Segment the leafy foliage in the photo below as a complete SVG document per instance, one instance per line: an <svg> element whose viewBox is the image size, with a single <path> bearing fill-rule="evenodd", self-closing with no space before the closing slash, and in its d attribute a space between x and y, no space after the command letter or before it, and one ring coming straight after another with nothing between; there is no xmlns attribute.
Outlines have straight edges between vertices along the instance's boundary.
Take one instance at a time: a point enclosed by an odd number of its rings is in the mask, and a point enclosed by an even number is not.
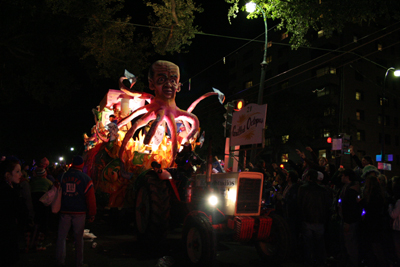
<svg viewBox="0 0 400 267"><path fill-rule="evenodd" d="M161 54L179 52L189 46L197 28L193 25L195 12L201 12L202 8L196 7L192 0L173 0L158 4L148 1L144 2L155 10L149 18L158 27L167 27L172 34L172 39L159 28L155 28L151 31L147 28L138 29L132 23L132 7L136 13L147 11L145 6L142 2L126 3L122 0L39 0L35 1L25 0L5 0L0 2L0 20L3 26L0 35L0 56L1 60L0 83L0 98L2 103L12 103L21 94L51 107L66 105L79 90L89 90L88 86L95 88L97 82L108 79L116 81L126 68L139 78L135 90L143 90L146 72L157 50ZM172 3L176 3L175 11L170 10Z"/></svg>
<svg viewBox="0 0 400 267"><path fill-rule="evenodd" d="M184 51L191 43L190 39L194 39L195 33L199 31L198 27L194 25L194 12L203 12L202 7L197 7L192 0L162 0L161 3L157 3L150 1L145 1L146 5L152 7L157 20L153 16L149 16L149 20L153 26L151 30L153 35L152 41L157 53L164 54L168 52L172 54L175 52L179 53Z"/></svg>
<svg viewBox="0 0 400 267"><path fill-rule="evenodd" d="M400 19L400 2L396 0L354 0L350 1L346 0L255 0L251 2L256 3L258 8L252 13L248 15L248 18L256 18L261 15L261 8L265 11L267 18L280 20L277 30L286 29L291 35L290 42L293 48L297 48L308 43L306 38L307 34L310 30L323 30L326 36L330 37L334 31L340 32L347 23L356 23L360 24L369 22L380 19ZM228 19L235 18L240 8L239 0L224 0L231 5L228 14ZM241 7L243 12L245 7Z"/></svg>

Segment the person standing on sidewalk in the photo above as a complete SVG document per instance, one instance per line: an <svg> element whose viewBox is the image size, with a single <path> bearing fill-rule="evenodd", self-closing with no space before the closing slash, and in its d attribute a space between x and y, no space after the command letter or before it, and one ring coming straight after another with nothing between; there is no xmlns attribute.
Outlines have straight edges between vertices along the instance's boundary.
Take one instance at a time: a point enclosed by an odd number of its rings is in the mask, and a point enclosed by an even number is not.
<svg viewBox="0 0 400 267"><path fill-rule="evenodd" d="M326 263L326 252L324 234L325 236L325 226L327 223L330 216L330 208L332 204L332 200L326 188L317 184L318 172L313 169L309 169L305 176L307 182L298 188L298 205L300 214L302 221L302 231L304 246L304 251L305 263L309 265L324 266Z"/></svg>
<svg viewBox="0 0 400 267"><path fill-rule="evenodd" d="M74 156L71 168L60 176L59 179L62 190L60 216L56 249L56 261L57 265L62 266L65 264L66 252L66 240L69 230L72 224L75 242L76 266L79 267L83 266L83 238L86 215L87 214L89 218L88 221L93 223L96 213L96 202L93 184L91 178L81 171L84 165L83 158L80 156Z"/></svg>

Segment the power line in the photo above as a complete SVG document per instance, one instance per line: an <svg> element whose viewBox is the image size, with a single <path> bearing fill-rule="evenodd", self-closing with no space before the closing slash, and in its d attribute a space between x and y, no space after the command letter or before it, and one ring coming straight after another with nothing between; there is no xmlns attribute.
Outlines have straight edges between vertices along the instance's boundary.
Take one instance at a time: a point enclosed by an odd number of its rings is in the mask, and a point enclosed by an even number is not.
<svg viewBox="0 0 400 267"><path fill-rule="evenodd" d="M390 32L380 36L366 43L360 45L348 51L344 51L338 50L354 43L352 42L347 44L336 50L331 51L333 52L337 52L341 51L342 54L326 60L316 65L314 65L310 68L306 69L287 78L279 82L282 82L299 75L312 69L318 66L325 64L338 58L346 54L350 54L355 55L372 63L384 69L387 69L387 67L381 65L375 62L357 54L353 52L351 52L355 50L374 41L382 38L396 31L400 30L400 28L396 28L398 29L393 30ZM288 70L278 74L266 80L266 81L270 81L278 77L286 74L296 69L328 55L332 53L328 53L316 58L308 61ZM385 30L389 27L385 27L385 28L379 30L362 38L363 39L364 39L373 35L383 30ZM257 84L252 87L243 90L237 93L238 94L239 94L256 87L259 84ZM272 87L276 85L278 83L276 83L269 86L267 87ZM398 22L390 26L392 26L398 24L399 22ZM253 96L256 93L252 93ZM280 91L282 90L277 90Z"/></svg>
<svg viewBox="0 0 400 267"><path fill-rule="evenodd" d="M355 43L353 42L346 44L339 48L335 50L331 50L331 52L320 56L315 59L310 60L284 72L278 74L266 80L266 81L270 81L282 75L284 75L300 67L322 58L334 52L341 52L341 55L336 56L332 58L328 59L317 65L313 65L312 67L288 77L283 80L273 84L267 87L272 88L278 84L288 80L292 78L310 70L318 66L325 64L338 58L346 54L350 54L359 57L358 59L353 59L350 61L339 66L338 68L352 63L353 62L360 59L364 59L384 69L387 69L387 67L381 65L365 57L379 52L378 50L365 56L361 56L354 52L353 51L358 49L372 42L382 38L395 32L399 30L399 27L385 34L379 36L375 38L348 51L342 50L341 49ZM271 95L288 89L312 79L316 77L314 76L290 86L273 92L267 95ZM386 29L399 23L398 22L363 37L359 40L365 39ZM252 89L257 88L258 84L251 87L240 91L232 95L233 96L244 93L244 92ZM399 43L398 42L384 48L382 49L386 49ZM255 94L258 92L253 92L248 95L250 96ZM200 108L200 111L207 109L205 108ZM239 49L243 47L242 45Z"/></svg>

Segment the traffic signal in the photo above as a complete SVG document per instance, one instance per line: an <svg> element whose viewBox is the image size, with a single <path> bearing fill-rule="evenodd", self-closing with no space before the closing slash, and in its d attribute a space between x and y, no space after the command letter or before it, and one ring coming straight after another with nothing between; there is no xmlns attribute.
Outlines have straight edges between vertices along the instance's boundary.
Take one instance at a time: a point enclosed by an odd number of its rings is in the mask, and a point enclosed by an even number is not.
<svg viewBox="0 0 400 267"><path fill-rule="evenodd" d="M330 137L327 138L327 143L332 143L332 138Z"/></svg>
<svg viewBox="0 0 400 267"><path fill-rule="evenodd" d="M235 111L239 111L244 107L245 103L243 99L236 99L238 100L233 100L232 102L233 106L233 110Z"/></svg>
<svg viewBox="0 0 400 267"><path fill-rule="evenodd" d="M225 120L223 124L224 128L225 128L225 132L224 136L227 137L231 136L230 135L231 126L232 122L233 104L232 102L229 102L224 106L227 111L223 116L224 116Z"/></svg>
<svg viewBox="0 0 400 267"><path fill-rule="evenodd" d="M224 106L227 111L224 115L225 121L223 124L223 125L225 129L225 137L230 137L230 131L231 129L233 112L235 111L239 111L244 107L245 103L243 99L239 99L228 102L225 106Z"/></svg>

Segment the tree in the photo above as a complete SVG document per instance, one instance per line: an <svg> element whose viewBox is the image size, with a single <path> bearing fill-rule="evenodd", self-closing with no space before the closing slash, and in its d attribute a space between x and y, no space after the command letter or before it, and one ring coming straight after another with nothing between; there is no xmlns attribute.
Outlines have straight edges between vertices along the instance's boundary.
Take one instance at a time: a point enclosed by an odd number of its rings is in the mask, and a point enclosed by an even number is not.
<svg viewBox="0 0 400 267"><path fill-rule="evenodd" d="M161 38L167 31L158 29L149 30L150 26L137 29L132 22L132 7L127 8L123 0L89 0L85 1L73 0L39 0L35 1L25 0L5 0L0 3L2 28L0 39L1 68L0 77L0 98L2 103L11 103L21 95L32 98L43 104L53 107L66 104L79 91L84 89L88 91L88 86L95 87L98 82L107 79L117 82L118 78L123 75L125 68L139 77L135 90L143 90L148 68L156 52L165 53L179 52L187 48L197 28L194 24L194 13L203 11L190 0L176 0L166 1L162 4L154 4L149 1L130 3L136 13L147 13L146 4L152 7L155 12L150 17L156 27L169 27L172 38ZM142 19L146 17L135 16L135 19ZM149 23L138 21L144 25ZM176 7L171 8L173 2Z"/></svg>
<svg viewBox="0 0 400 267"><path fill-rule="evenodd" d="M341 32L347 23L368 23L382 18L388 20L392 19L400 20L400 2L396 0L354 0L350 1L344 0L254 0L258 7L255 12L248 15L248 18L256 18L262 14L260 8L264 10L267 18L276 19L280 20L277 30L286 29L288 33L292 34L290 41L293 48L297 48L302 45L308 44L306 37L308 32L313 29L317 31L322 30L328 39L334 31ZM228 3L232 4L228 13L228 19L235 18L236 14L239 10L239 0L224 0ZM244 10L244 6L240 9Z"/></svg>
<svg viewBox="0 0 400 267"><path fill-rule="evenodd" d="M192 0L162 0L163 4L155 3L150 1L146 1L146 5L152 7L155 15L158 17L158 21L150 14L149 19L155 27L151 28L153 36L152 41L157 53L164 54L167 52L171 53L178 52L183 52L191 43L190 39L193 39L196 31L199 31L198 27L193 25L195 16L194 15L195 12L203 12L202 8L196 6Z"/></svg>

